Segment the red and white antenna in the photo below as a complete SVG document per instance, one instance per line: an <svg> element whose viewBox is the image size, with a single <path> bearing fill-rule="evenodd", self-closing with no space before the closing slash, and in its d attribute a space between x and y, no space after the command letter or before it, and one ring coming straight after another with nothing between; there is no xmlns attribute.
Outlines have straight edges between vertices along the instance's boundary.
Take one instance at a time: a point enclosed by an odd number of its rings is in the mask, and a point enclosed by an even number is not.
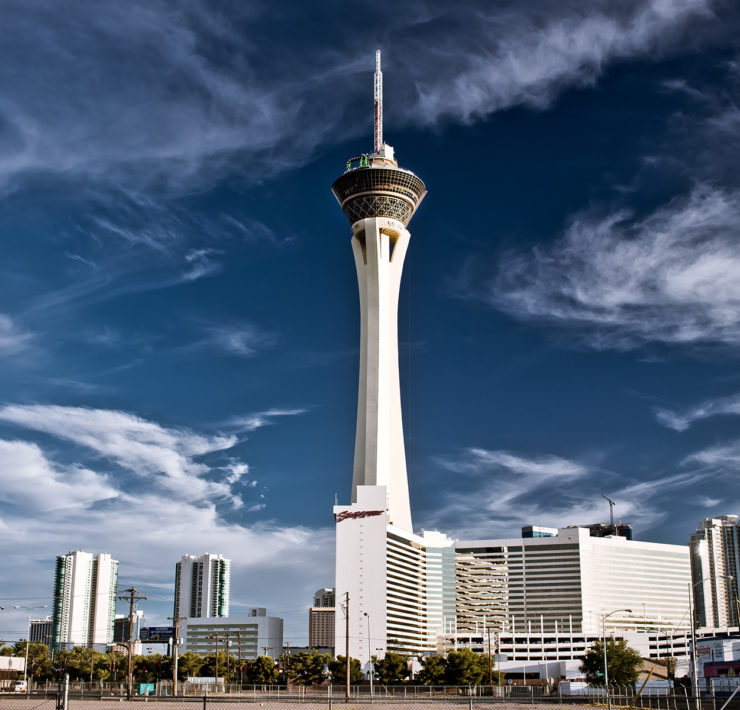
<svg viewBox="0 0 740 710"><path fill-rule="evenodd" d="M381 154L383 145L383 93L381 63L381 50L376 50L376 70L374 76L374 144L375 154Z"/></svg>

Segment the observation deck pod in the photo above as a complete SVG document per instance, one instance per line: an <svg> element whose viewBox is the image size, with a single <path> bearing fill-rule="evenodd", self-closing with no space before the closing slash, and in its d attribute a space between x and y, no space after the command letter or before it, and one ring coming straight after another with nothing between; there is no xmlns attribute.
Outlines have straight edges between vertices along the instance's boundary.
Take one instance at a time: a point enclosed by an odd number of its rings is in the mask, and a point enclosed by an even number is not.
<svg viewBox="0 0 740 710"><path fill-rule="evenodd" d="M408 226L412 216L426 194L426 187L422 180L412 172L398 167L394 160L384 155L365 155L348 160L347 169L332 185L332 191L351 224L365 218L385 217L397 220Z"/></svg>

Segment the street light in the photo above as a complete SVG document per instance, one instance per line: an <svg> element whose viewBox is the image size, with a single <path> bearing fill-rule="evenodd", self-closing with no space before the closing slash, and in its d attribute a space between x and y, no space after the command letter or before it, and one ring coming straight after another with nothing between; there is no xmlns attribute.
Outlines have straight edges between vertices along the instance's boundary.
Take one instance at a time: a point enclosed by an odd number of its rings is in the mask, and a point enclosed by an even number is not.
<svg viewBox="0 0 740 710"><path fill-rule="evenodd" d="M374 665L372 661L371 645L370 628L370 617L368 613L364 611L364 615L367 619L367 623L368 631L367 635L369 664L370 668L370 692L371 698L373 695L373 685Z"/></svg>
<svg viewBox="0 0 740 710"><path fill-rule="evenodd" d="M623 612L632 613L632 609L616 609L602 616L602 640L603 648L604 670L604 675L608 709L608 710L612 710L611 702L611 698L609 686L606 644L605 622L608 617L616 613Z"/></svg>
<svg viewBox="0 0 740 710"><path fill-rule="evenodd" d="M31 618L31 612L35 609L48 608L47 605L42 605L31 607L23 605L14 605L14 609L26 609L28 612L28 633L26 643L25 655L24 678L26 685L26 692L29 692L28 678L27 674L28 668L28 659L30 640Z"/></svg>

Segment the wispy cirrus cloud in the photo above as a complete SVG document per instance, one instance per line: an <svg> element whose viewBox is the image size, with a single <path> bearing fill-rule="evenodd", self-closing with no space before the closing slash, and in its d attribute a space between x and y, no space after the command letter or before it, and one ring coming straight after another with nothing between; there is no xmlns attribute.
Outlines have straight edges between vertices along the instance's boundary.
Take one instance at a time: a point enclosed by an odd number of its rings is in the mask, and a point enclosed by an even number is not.
<svg viewBox="0 0 740 710"><path fill-rule="evenodd" d="M304 414L309 411L307 408L287 408L285 409L275 408L260 412L234 417L227 422L226 426L239 432L251 432L263 427L273 425L278 418L289 416L295 416Z"/></svg>
<svg viewBox="0 0 740 710"><path fill-rule="evenodd" d="M709 0L648 0L626 3L590 2L587 7L577 2L537 2L458 7L434 18L440 34L430 41L432 33L406 37L414 53L408 58L414 71L418 97L408 110L414 121L434 124L446 119L469 123L502 109L522 105L541 109L548 107L561 92L570 87L591 85L600 77L609 63L629 58L656 56L667 50L693 27L700 29L703 22L712 19L714 3ZM459 52L460 38L463 34L469 51Z"/></svg>
<svg viewBox="0 0 740 710"><path fill-rule="evenodd" d="M708 400L682 411L674 411L662 408L655 409L654 413L658 421L666 427L679 431L685 431L696 421L719 415L740 415L740 393L729 396Z"/></svg>
<svg viewBox="0 0 740 710"><path fill-rule="evenodd" d="M6 356L15 355L28 349L31 345L32 337L31 333L20 329L14 321L9 316L0 313L0 356Z"/></svg>
<svg viewBox="0 0 740 710"><path fill-rule="evenodd" d="M567 329L580 341L593 348L631 349L650 342L677 344L719 344L736 348L740 345L740 256L735 248L740 235L740 194L699 184L687 196L678 198L643 218L635 218L624 210L602 216L585 213L574 216L561 238L549 245L539 246L528 252L510 252L502 257L495 278L484 285L465 283L459 294L480 299L523 320L536 320Z"/></svg>
<svg viewBox="0 0 740 710"><path fill-rule="evenodd" d="M459 458L437 458L437 462L445 468L453 472L477 474L496 471L505 471L515 475L537 477L543 479L564 479L581 477L589 474L589 468L577 462L551 455L547 455L539 457L525 457L505 451L476 448L470 448Z"/></svg>
<svg viewBox="0 0 740 710"><path fill-rule="evenodd" d="M447 495L443 506L424 515L425 527L442 529L462 539L479 539L483 537L519 537L519 527L530 523L558 527L576 524L587 524L603 520L608 513L600 494L605 490L617 503L617 514L635 526L645 528L656 524L668 514L659 504L659 498L669 488L673 490L694 485L711 475L702 471L689 471L656 478L650 481L630 482L593 464L551 455L531 456L504 451L472 448L453 456L436 458L435 462L447 470L468 475L471 480L464 484L465 490ZM476 506L470 507L470 499L477 500Z"/></svg>
<svg viewBox="0 0 740 710"><path fill-rule="evenodd" d="M239 322L205 322L200 324L199 328L204 337L182 348L183 352L195 352L203 350L212 350L219 351L225 354L240 357L253 357L259 353L274 346L278 340L277 334L265 330L253 323L243 321Z"/></svg>
<svg viewBox="0 0 740 710"><path fill-rule="evenodd" d="M736 440L728 443L712 446L691 454L684 459L683 465L701 465L735 474L740 470L740 440Z"/></svg>
<svg viewBox="0 0 740 710"><path fill-rule="evenodd" d="M546 108L567 87L592 84L611 62L634 57L655 57L677 46L690 31L694 37L714 18L712 0L639 0L618 4L595 0L587 4L570 1L491 4L473 1L454 8L439 0L396 6L359 6L350 17L337 2L332 17L338 26L337 41L328 46L318 31L310 32L311 15L304 17L300 5L281 12L280 25L267 5L230 2L216 10L202 0L184 6L163 0L129 2L124 8L81 0L60 7L50 0L29 4L16 0L5 5L6 31L0 50L0 60L24 65L23 78L8 73L1 87L0 182L11 187L24 177L44 173L97 180L132 190L147 186L178 193L211 183L226 173L239 171L246 180L257 181L306 162L317 148L365 130L360 112L354 109L367 87L347 79L339 90L337 78L372 72L372 61L353 39L352 30L366 18L383 29L375 41L389 49L389 60L406 73L398 101L389 103L389 120L427 125L449 120L467 123L513 105ZM293 22L308 24L298 51L276 51L272 35L283 28L285 12ZM304 57L311 54L311 72L307 74Z"/></svg>

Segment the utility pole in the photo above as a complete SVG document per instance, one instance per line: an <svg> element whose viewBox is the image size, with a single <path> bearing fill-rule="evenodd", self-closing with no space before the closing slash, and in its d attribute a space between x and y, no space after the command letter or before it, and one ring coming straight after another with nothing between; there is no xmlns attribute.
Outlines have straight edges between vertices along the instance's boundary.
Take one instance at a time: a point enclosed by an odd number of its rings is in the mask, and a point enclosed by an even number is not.
<svg viewBox="0 0 740 710"><path fill-rule="evenodd" d="M349 600L349 592L345 592L345 611L346 633L346 687L345 692L346 700L349 701L350 695L350 671L351 667L350 658L350 618L349 611L350 613Z"/></svg>
<svg viewBox="0 0 740 710"><path fill-rule="evenodd" d="M489 677L489 685L493 687L493 672L492 665L491 642L491 631L490 626L487 627L488 643L488 655Z"/></svg>
<svg viewBox="0 0 740 710"><path fill-rule="evenodd" d="M289 674L290 652L290 643L289 640L286 644L286 655L285 668L286 688L289 688Z"/></svg>
<svg viewBox="0 0 740 710"><path fill-rule="evenodd" d="M226 633L225 636L226 658L226 684L230 683L229 682L230 666L230 649L231 643L230 638L230 634Z"/></svg>
<svg viewBox="0 0 740 710"><path fill-rule="evenodd" d="M237 629L238 645L239 674L240 690L241 693L241 688L243 681L243 673L241 651L241 631Z"/></svg>
<svg viewBox="0 0 740 710"><path fill-rule="evenodd" d="M219 653L219 649L218 642L219 638L217 634L212 634L207 637L215 639L215 646L216 650L215 655L215 669L216 683L218 688L218 673Z"/></svg>
<svg viewBox="0 0 740 710"><path fill-rule="evenodd" d="M133 587L125 590L123 595L118 596L118 599L128 601L130 606L128 621L128 661L127 684L127 700L130 700L132 693L133 659L133 632L134 610L135 602L148 599L145 595L137 595L138 590Z"/></svg>
<svg viewBox="0 0 740 710"><path fill-rule="evenodd" d="M171 617L166 617L174 623L173 669L173 695L177 697L178 673L179 643L179 625L180 621L184 620L188 617L175 616Z"/></svg>

